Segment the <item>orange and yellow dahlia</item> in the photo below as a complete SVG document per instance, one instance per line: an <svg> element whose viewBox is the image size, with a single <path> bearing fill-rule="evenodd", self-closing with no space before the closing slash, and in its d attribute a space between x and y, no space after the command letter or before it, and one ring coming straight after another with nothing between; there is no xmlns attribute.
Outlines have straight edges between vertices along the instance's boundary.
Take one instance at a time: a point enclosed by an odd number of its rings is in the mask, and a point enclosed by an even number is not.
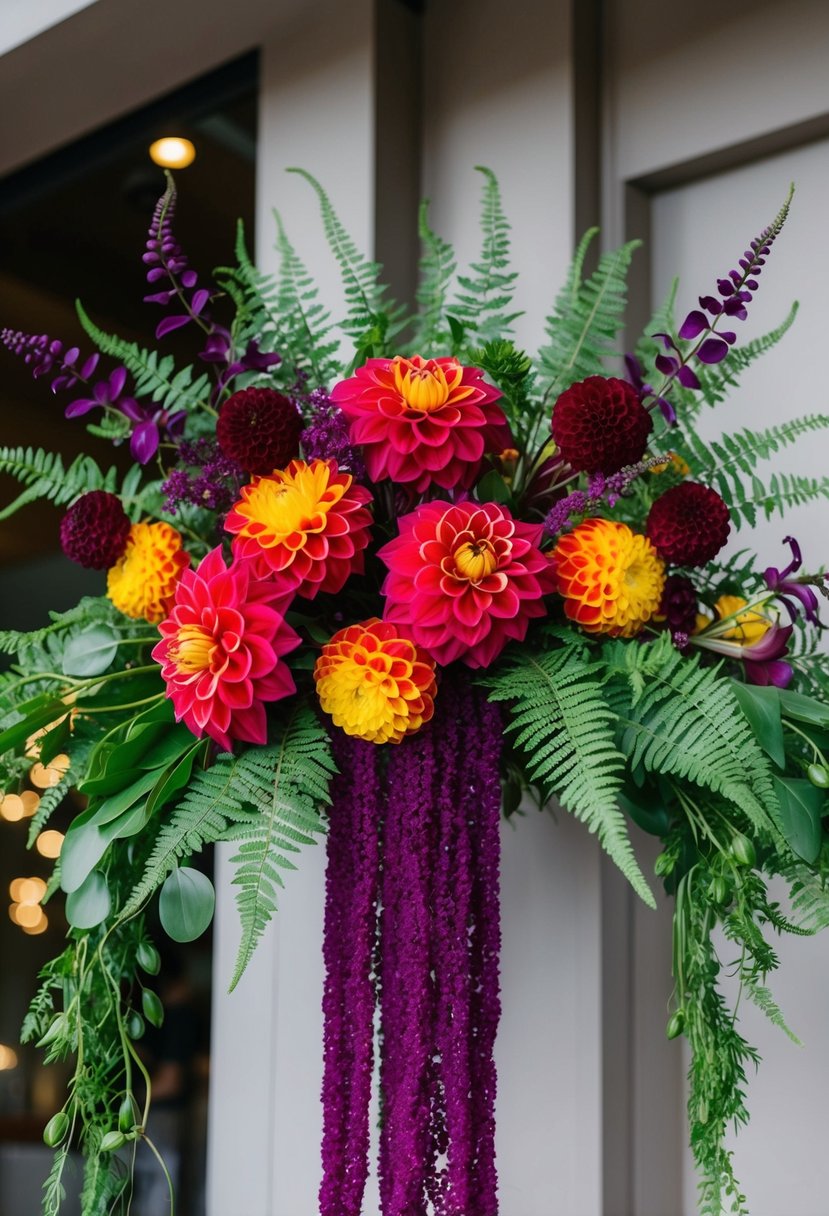
<svg viewBox="0 0 829 1216"><path fill-rule="evenodd" d="M373 618L338 631L324 647L313 672L322 709L348 734L379 744L389 742L398 743L407 735L413 733L433 717L436 687L434 662L428 654L400 635L391 623Z"/></svg>
<svg viewBox="0 0 829 1216"><path fill-rule="evenodd" d="M543 527L515 521L507 509L495 503L460 502L454 505L434 500L399 519L399 536L378 552L389 570L382 589L387 600L384 618L399 625L441 665L460 659L471 667L488 667L510 639L524 640L530 619L546 614L542 596L556 589L551 560L538 549Z"/></svg>
<svg viewBox="0 0 829 1216"><path fill-rule="evenodd" d="M415 493L424 493L432 484L447 489L468 489L475 483L486 452L500 453L512 443L507 421L497 402L502 393L484 380L482 371L461 365L453 356L427 360L417 355L411 357L371 358L352 377L337 384L330 395L349 421L352 443L361 445L368 475L375 482L387 479L410 486Z"/></svg>
<svg viewBox="0 0 829 1216"><path fill-rule="evenodd" d="M353 572L362 572L372 517L366 506L372 499L367 489L354 483L351 474L339 471L335 460L293 461L283 470L276 470L268 476L254 477L224 521L226 530L234 534L233 553L238 560L255 562L258 575L273 574L281 590L311 599L319 592L338 593Z"/></svg>
<svg viewBox="0 0 829 1216"><path fill-rule="evenodd" d="M565 614L588 632L633 637L659 610L665 584L664 564L647 538L634 532L625 524L600 518L590 518L560 538L553 554L558 590L565 600Z"/></svg>
<svg viewBox="0 0 829 1216"><path fill-rule="evenodd" d="M154 624L165 618L183 569L189 565L189 555L182 549L182 538L177 530L166 522L142 523L131 525L122 555L107 574L107 595L119 611L132 618L142 618Z"/></svg>
<svg viewBox="0 0 829 1216"><path fill-rule="evenodd" d="M267 742L267 726L264 704L295 692L293 677L281 657L300 644L299 636L284 621L282 600L273 581L259 582L250 563L232 563L227 569L219 546L205 557L196 571L187 570L179 582L170 616L158 626L163 639L153 648L152 657L160 663L177 721L183 721L197 738L205 734L229 751L232 739L258 744Z"/></svg>

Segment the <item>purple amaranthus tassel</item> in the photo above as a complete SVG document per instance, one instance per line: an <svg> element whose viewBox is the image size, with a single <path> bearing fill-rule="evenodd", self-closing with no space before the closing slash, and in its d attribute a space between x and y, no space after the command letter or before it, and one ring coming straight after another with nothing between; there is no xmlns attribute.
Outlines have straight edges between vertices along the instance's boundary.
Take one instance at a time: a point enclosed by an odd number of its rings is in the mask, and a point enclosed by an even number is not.
<svg viewBox="0 0 829 1216"><path fill-rule="evenodd" d="M372 964L376 933L379 831L382 788L378 770L378 748L337 731L334 736L334 753L340 772L333 782L327 850L328 857L324 935L325 987L323 1001L324 1019L323 1132L322 1153L323 1177L319 1194L320 1216L360 1216L368 1169L369 1117L373 1056L374 985Z"/></svg>

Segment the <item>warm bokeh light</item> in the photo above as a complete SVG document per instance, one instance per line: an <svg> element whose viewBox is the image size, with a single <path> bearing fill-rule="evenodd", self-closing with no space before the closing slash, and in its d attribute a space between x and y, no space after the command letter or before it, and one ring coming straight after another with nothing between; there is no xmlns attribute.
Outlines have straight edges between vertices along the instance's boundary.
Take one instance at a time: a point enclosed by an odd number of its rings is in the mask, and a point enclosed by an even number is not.
<svg viewBox="0 0 829 1216"><path fill-rule="evenodd" d="M58 831L49 829L40 833L36 839L35 846L38 852L43 856L52 859L59 857L64 838L63 834Z"/></svg>
<svg viewBox="0 0 829 1216"><path fill-rule="evenodd" d="M10 1047L0 1043L0 1071L4 1071L13 1069L17 1066L18 1060L16 1052Z"/></svg>
<svg viewBox="0 0 829 1216"><path fill-rule="evenodd" d="M32 817L37 811L40 801L40 797L34 790L26 790L20 796L22 804L23 802L24 814L27 817Z"/></svg>
<svg viewBox="0 0 829 1216"><path fill-rule="evenodd" d="M20 926L24 928L33 928L39 924L44 913L38 904L18 904L12 906L11 912L13 912L12 919Z"/></svg>
<svg viewBox="0 0 829 1216"><path fill-rule="evenodd" d="M44 894L46 890L46 884L44 880L38 877L28 877L19 881L17 898L17 902L23 905L37 905Z"/></svg>
<svg viewBox="0 0 829 1216"><path fill-rule="evenodd" d="M20 877L12 880L9 887L9 894L12 901L16 902L20 902L22 885L27 881L25 878Z"/></svg>
<svg viewBox="0 0 829 1216"><path fill-rule="evenodd" d="M70 758L64 754L59 754L53 758L47 767L37 761L32 767L29 776L31 783L40 789L47 789L58 784L70 766Z"/></svg>
<svg viewBox="0 0 829 1216"><path fill-rule="evenodd" d="M21 797L16 794L5 794L0 803L0 817L10 822L15 822L21 820L25 815L25 808Z"/></svg>
<svg viewBox="0 0 829 1216"><path fill-rule="evenodd" d="M157 140L150 146L149 153L152 160L158 165L164 168L175 169L183 169L190 165L196 157L196 149L191 141L181 137L164 137Z"/></svg>
<svg viewBox="0 0 829 1216"><path fill-rule="evenodd" d="M48 918L41 908L36 910L39 912L39 918L35 924L31 925L21 925L24 932L28 935L38 935L44 932L48 927Z"/></svg>

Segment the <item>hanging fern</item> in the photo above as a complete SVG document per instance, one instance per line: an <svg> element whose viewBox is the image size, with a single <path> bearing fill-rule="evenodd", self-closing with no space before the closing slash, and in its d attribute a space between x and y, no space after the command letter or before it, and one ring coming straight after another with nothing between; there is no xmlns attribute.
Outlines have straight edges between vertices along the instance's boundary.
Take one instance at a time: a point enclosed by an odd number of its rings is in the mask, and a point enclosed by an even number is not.
<svg viewBox="0 0 829 1216"><path fill-rule="evenodd" d="M510 311L518 275L510 270L510 226L504 212L497 178L491 170L483 166L475 167L484 177L480 222L482 246L478 261L471 265L469 274L458 276L459 293L450 305L450 312L472 336L474 345L482 345L490 340L506 338L512 331L514 320L522 315L522 311Z"/></svg>
<svg viewBox="0 0 829 1216"><path fill-rule="evenodd" d="M328 736L311 709L299 703L289 712L276 744L248 750L238 756L222 755L212 767L196 775L157 838L141 879L131 893L120 915L124 921L135 914L175 867L189 855L218 840L241 841L239 854L231 860L238 866L233 882L241 887L237 897L242 923L242 939L231 984L235 988L268 921L276 910L276 886L283 886L279 869L295 869L289 858L325 830L320 810L328 801L328 782L334 770Z"/></svg>
<svg viewBox="0 0 829 1216"><path fill-rule="evenodd" d="M445 315L448 291L456 269L456 259L452 246L432 230L428 223L428 200L424 200L419 208L418 230L422 248L416 296L419 306L416 328L412 341L412 349L426 357L440 355L450 348L452 337Z"/></svg>
<svg viewBox="0 0 829 1216"><path fill-rule="evenodd" d="M492 700L513 702L510 707L511 719L507 729L524 758L529 776L588 826L643 900L653 908L656 904L633 854L624 816L617 803L625 761L613 743L614 717L602 694L602 668L577 654L574 648L562 648L534 654L518 651L503 661L498 674L485 677L483 682Z"/></svg>
<svg viewBox="0 0 829 1216"><path fill-rule="evenodd" d="M340 269L347 307L346 317L340 322L341 329L359 344L361 353L383 354L386 342L403 328L403 307L390 300L385 300L388 288L380 280L381 264L365 258L339 219L326 192L317 179L303 169L293 168L287 171L301 175L312 187L318 196L326 239Z"/></svg>
<svg viewBox="0 0 829 1216"><path fill-rule="evenodd" d="M701 667L698 655L681 655L664 634L649 647L618 644L609 661L618 673L626 675L632 694L626 703L612 698L620 717L619 745L633 771L640 766L652 773L677 776L720 794L743 811L759 834L777 836L769 811L777 808L768 760L739 709L728 678L721 676L719 667Z"/></svg>
<svg viewBox="0 0 829 1216"><path fill-rule="evenodd" d="M539 384L549 400L555 398L564 385L603 371L603 359L618 353L615 343L624 324L627 287L627 274L634 252L642 242L632 240L617 250L602 254L597 270L587 281L582 280L583 266L588 247L597 230L592 228L580 242L563 288L546 323L548 342L539 352Z"/></svg>
<svg viewBox="0 0 829 1216"><path fill-rule="evenodd" d="M90 490L114 490L116 486L116 471L112 466L105 474L90 456L80 455L74 459L69 467L65 468L60 455L47 452L40 448L2 447L0 451L0 473L8 474L26 487L21 494L0 511L0 520L6 519L26 504L37 499L45 499L53 502L55 506L63 506L72 502L79 495Z"/></svg>
<svg viewBox="0 0 829 1216"><path fill-rule="evenodd" d="M86 333L104 355L117 359L127 369L134 381L132 392L136 398L149 398L157 408L171 410L191 410L203 406L210 391L210 378L206 373L194 378L194 369L190 365L176 372L173 357L140 348L138 344L107 333L99 328L88 316L78 300L76 306L79 319Z"/></svg>
<svg viewBox="0 0 829 1216"><path fill-rule="evenodd" d="M714 487L728 503L732 520L737 528L746 523L753 528L759 510L764 510L767 516L772 513L767 504L770 493L756 473L757 461L768 459L803 436L829 428L829 415L806 415L756 432L746 429L731 434L725 433L719 441L702 441L694 431L678 432L672 438L673 447L688 463L695 479ZM827 479L810 482L807 478L792 478L790 502L807 501L827 494Z"/></svg>

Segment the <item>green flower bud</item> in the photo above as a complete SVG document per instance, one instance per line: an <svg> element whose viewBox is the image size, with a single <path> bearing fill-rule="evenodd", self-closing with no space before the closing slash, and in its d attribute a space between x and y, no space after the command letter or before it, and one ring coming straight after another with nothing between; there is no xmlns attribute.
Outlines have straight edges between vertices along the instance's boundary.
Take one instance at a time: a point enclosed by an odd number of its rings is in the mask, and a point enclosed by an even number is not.
<svg viewBox="0 0 829 1216"><path fill-rule="evenodd" d="M748 868L754 867L756 860L756 854L754 846L750 839L739 833L735 833L731 840L730 851L732 856L738 865Z"/></svg>
<svg viewBox="0 0 829 1216"><path fill-rule="evenodd" d="M44 1143L51 1148L57 1147L64 1139L67 1133L69 1125L69 1119L67 1114L63 1111L57 1113L50 1119L45 1128L43 1134Z"/></svg>
<svg viewBox="0 0 829 1216"><path fill-rule="evenodd" d="M824 764L813 763L808 766L807 775L810 782L815 786L822 789L829 788L829 771Z"/></svg>
<svg viewBox="0 0 829 1216"><path fill-rule="evenodd" d="M666 1035L668 1039L674 1039L683 1033L685 1025L685 1013L683 1009L679 1007L671 1016L668 1021L666 1028Z"/></svg>
<svg viewBox="0 0 829 1216"><path fill-rule="evenodd" d="M715 875L712 879L708 889L712 902L719 905L723 905L728 901L730 894L730 889L727 881L723 875Z"/></svg>
<svg viewBox="0 0 829 1216"><path fill-rule="evenodd" d="M135 1102L131 1093L127 1093L120 1104L118 1116L118 1125L119 1129L123 1134L132 1131L136 1121L135 1108Z"/></svg>
<svg viewBox="0 0 829 1216"><path fill-rule="evenodd" d="M149 989L144 989L142 993L142 1008L144 1016L156 1029L162 1025L164 1018L164 1013L162 1004L156 993Z"/></svg>
<svg viewBox="0 0 829 1216"><path fill-rule="evenodd" d="M100 1148L100 1152L111 1152L116 1150L123 1146L126 1142L126 1138L124 1134L117 1130L111 1130L102 1137Z"/></svg>
<svg viewBox="0 0 829 1216"><path fill-rule="evenodd" d="M145 1029L145 1023L139 1012L132 1010L128 1016L126 1026L129 1037L134 1040L138 1040L143 1036Z"/></svg>
<svg viewBox="0 0 829 1216"><path fill-rule="evenodd" d="M657 877L663 877L669 875L675 869L676 860L670 853L662 853L657 858L654 864L654 872Z"/></svg>
<svg viewBox="0 0 829 1216"><path fill-rule="evenodd" d="M161 963L160 956L158 950L150 943L146 941L142 941L139 945L137 950L136 959L139 966L148 974L155 975L159 974Z"/></svg>

